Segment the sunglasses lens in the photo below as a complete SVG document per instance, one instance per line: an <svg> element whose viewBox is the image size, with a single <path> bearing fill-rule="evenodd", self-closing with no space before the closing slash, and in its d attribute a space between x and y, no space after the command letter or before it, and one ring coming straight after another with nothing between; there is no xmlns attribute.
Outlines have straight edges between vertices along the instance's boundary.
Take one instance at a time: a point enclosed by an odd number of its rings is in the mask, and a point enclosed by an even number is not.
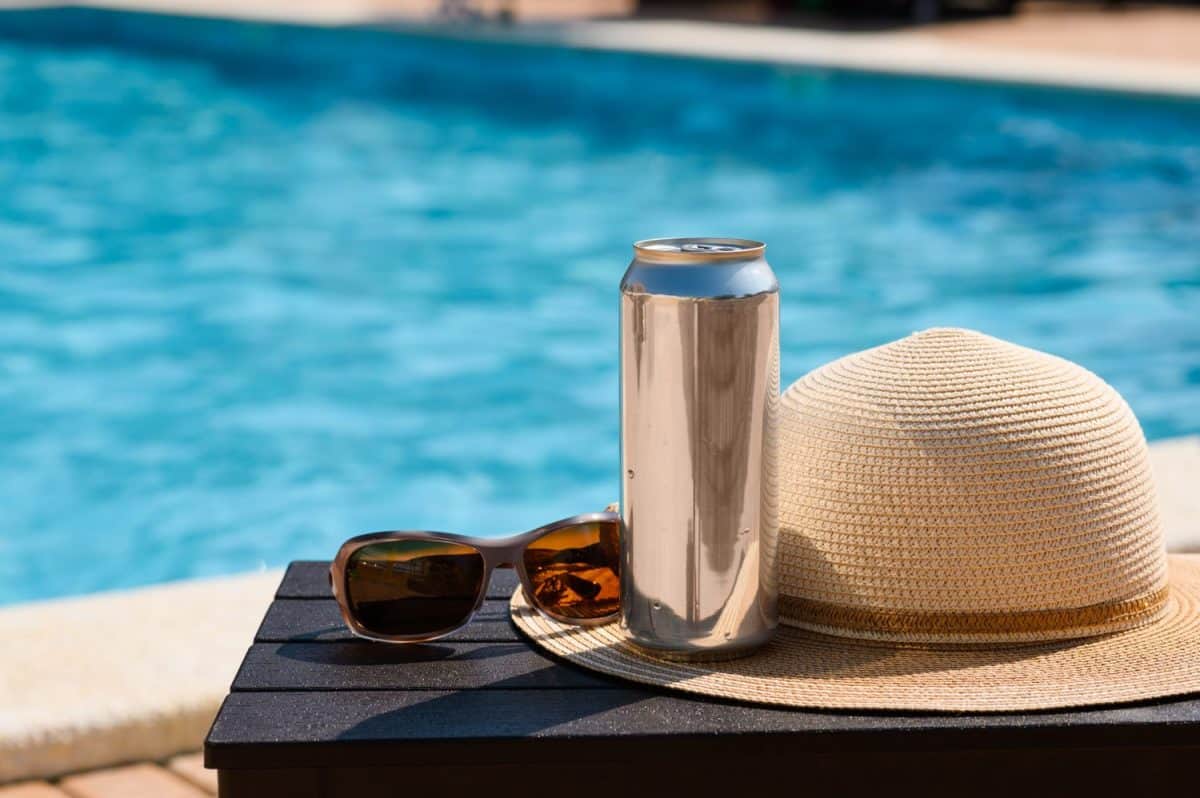
<svg viewBox="0 0 1200 798"><path fill-rule="evenodd" d="M604 521L578 524L548 533L530 544L524 554L524 565L534 590L533 601L542 609L561 618L583 620L600 618L617 613L619 606L619 521Z"/></svg>
<svg viewBox="0 0 1200 798"><path fill-rule="evenodd" d="M356 619L369 632L385 635L427 635L452 630L468 620L483 587L484 563L482 555L472 547L451 542L416 540L398 540L372 544L359 548L350 556L346 570L346 592L349 605Z"/></svg>

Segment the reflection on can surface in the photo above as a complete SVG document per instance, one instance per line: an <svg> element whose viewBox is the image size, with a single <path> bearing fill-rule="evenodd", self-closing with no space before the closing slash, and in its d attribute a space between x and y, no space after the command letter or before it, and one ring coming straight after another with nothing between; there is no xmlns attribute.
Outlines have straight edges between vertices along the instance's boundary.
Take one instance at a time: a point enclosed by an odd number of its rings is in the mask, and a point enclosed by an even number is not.
<svg viewBox="0 0 1200 798"><path fill-rule="evenodd" d="M778 287L760 243L739 239L659 239L635 244L635 256L621 284L621 412L622 508L625 524L621 586L622 622L634 642L661 656L689 659L731 656L749 652L769 639L776 625L776 543L778 528L775 453L775 429L779 394Z"/></svg>

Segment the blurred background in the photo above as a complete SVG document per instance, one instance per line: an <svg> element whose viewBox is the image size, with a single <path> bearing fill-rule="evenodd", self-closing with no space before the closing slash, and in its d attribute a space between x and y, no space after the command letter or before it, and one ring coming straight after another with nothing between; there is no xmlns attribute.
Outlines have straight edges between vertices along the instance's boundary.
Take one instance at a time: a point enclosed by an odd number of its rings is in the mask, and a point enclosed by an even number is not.
<svg viewBox="0 0 1200 798"><path fill-rule="evenodd" d="M501 534L602 507L618 496L616 289L636 238L713 234L763 239L783 289L782 350L785 385L825 361L932 326L965 326L1078 361L1123 392L1154 442L1200 432L1200 11L1187 4L995 2L655 2L651 0L336 1L131 0L64 8L5 1L0 30L0 604L284 564L294 558L329 558L348 535L399 526Z"/></svg>

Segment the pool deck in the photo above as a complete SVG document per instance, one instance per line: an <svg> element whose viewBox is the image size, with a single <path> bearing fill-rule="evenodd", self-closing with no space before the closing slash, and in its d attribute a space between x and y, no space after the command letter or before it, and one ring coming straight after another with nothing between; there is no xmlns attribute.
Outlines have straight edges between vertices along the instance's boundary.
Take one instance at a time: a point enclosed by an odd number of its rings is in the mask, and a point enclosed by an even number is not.
<svg viewBox="0 0 1200 798"><path fill-rule="evenodd" d="M0 787L0 798L199 798L217 794L217 772L204 769L201 753L193 753L174 757L161 763L145 762L79 773L64 778L55 783L43 780L19 782Z"/></svg>
<svg viewBox="0 0 1200 798"><path fill-rule="evenodd" d="M56 782L32 782L0 788L0 798L29 798L71 795L80 798L104 798L117 795L196 796L214 785L195 757L175 757L198 749L279 581L278 571L192 581L0 608L0 639L22 642L0 650L0 784L32 779L61 779ZM1169 551L1200 551L1200 440L1200 436L1157 442L1150 447ZM139 762L145 766L98 771ZM71 777L82 771L97 771L91 775Z"/></svg>
<svg viewBox="0 0 1200 798"><path fill-rule="evenodd" d="M180 582L137 589L0 607L0 708L0 784L138 761L162 761L178 753L197 750L278 585L280 572L265 572L246 575Z"/></svg>
<svg viewBox="0 0 1200 798"><path fill-rule="evenodd" d="M80 0L76 5L179 14L241 18L320 25L370 25L414 28L456 36L553 43L587 49L641 52L994 81L1028 83L1194 97L1200 96L1200 8L1131 5L1107 10L1103 4L1026 3L1021 13L1012 17L985 17L922 27L881 30L819 30L788 26L636 17L633 0L469 0L458 4L473 10L474 20L447 22L438 14L439 0ZM61 5L43 0L0 0L0 8ZM518 24L497 24L500 8L507 7Z"/></svg>

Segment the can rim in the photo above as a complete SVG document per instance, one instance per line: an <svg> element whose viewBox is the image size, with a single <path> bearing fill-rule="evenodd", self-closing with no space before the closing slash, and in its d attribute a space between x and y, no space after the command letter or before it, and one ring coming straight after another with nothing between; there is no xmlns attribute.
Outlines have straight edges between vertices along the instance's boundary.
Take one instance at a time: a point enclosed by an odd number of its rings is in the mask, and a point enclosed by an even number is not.
<svg viewBox="0 0 1200 798"><path fill-rule="evenodd" d="M762 257L767 246L762 242L753 239L718 237L668 237L638 240L632 245L636 256L643 259L664 262L699 262L715 260L743 260ZM729 250L689 251L681 247L702 244L734 248Z"/></svg>

